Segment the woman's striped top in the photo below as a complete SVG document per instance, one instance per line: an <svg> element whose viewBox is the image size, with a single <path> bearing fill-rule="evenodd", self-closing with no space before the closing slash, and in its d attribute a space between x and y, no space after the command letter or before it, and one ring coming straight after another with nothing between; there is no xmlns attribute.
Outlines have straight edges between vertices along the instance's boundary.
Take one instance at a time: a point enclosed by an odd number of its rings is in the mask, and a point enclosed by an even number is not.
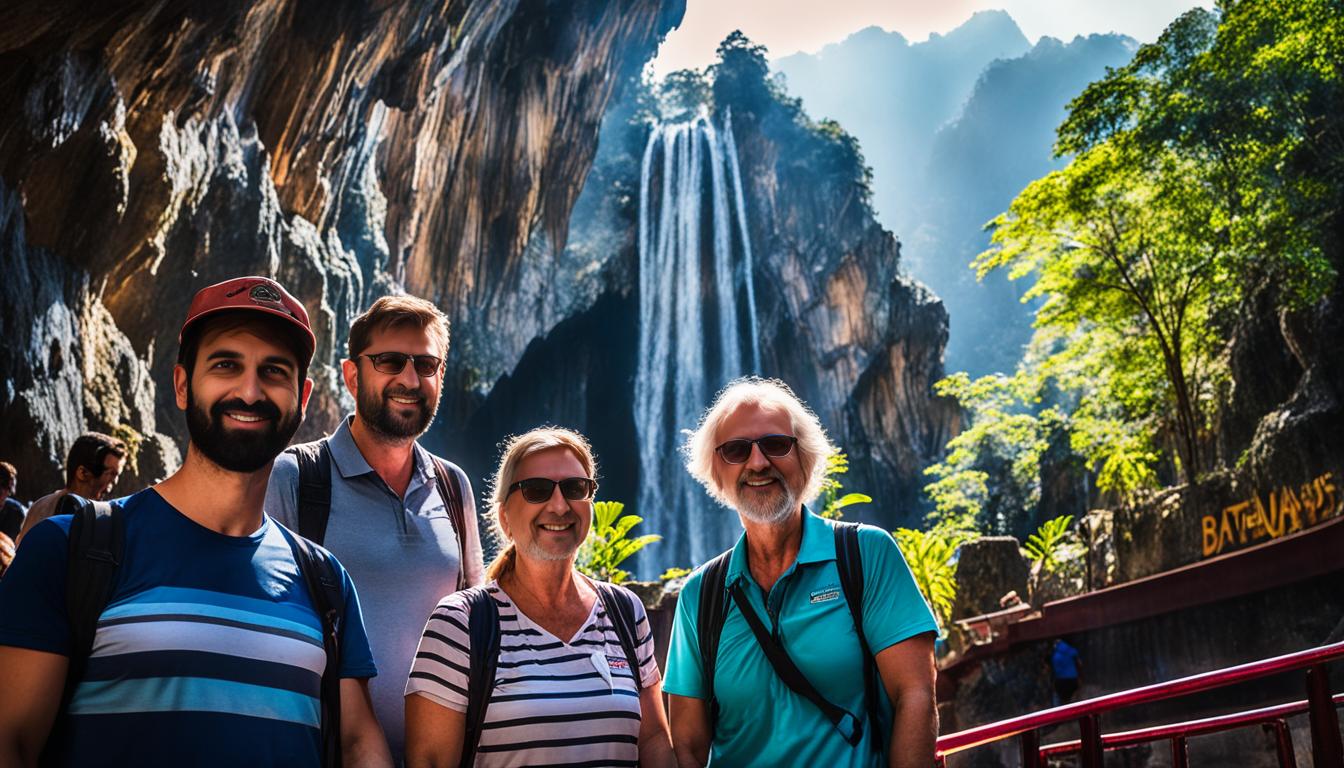
<svg viewBox="0 0 1344 768"><path fill-rule="evenodd" d="M513 766L637 766L640 723L639 694L615 630L598 599L579 633L565 643L522 614L494 580L485 587L499 607L501 645L495 685L486 714L475 765L486 768ZM467 603L455 593L442 599L427 623L407 683L406 694L418 693L459 712L466 712L470 650ZM642 603L634 598L641 686L648 687L660 680L650 628Z"/></svg>

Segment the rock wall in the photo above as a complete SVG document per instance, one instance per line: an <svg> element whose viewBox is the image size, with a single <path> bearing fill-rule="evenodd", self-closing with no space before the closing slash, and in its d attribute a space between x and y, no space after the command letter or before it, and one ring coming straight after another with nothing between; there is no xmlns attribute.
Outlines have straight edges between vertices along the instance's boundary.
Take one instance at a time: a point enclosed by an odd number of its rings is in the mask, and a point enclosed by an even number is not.
<svg viewBox="0 0 1344 768"><path fill-rule="evenodd" d="M151 455L123 479L122 490L157 478L176 465L185 429L167 390L178 325L197 287L249 272L274 275L304 301L317 327L316 395L300 438L328 430L344 408L335 369L351 317L376 297L397 287L435 300L455 325L443 422L460 427L498 376L513 368L529 342L593 300L595 292L574 287L587 278L563 257L567 222L593 158L600 120L618 85L650 57L658 39L681 20L682 0L480 2L476 0L370 3L347 0L229 0L207 4L168 0L103 6L22 0L0 8L0 215L1 329L8 343L0 351L0 433L7 437L2 456L20 466L22 497L60 484L56 468L79 431L127 426L147 437Z"/></svg>
<svg viewBox="0 0 1344 768"><path fill-rule="evenodd" d="M756 114L733 113L757 266L756 283L763 371L786 379L813 408L851 461L845 488L870 494L878 503L846 510L849 517L887 526L919 526L926 510L923 469L942 455L944 445L960 428L960 410L954 401L934 396L931 386L943 376L943 354L948 332L947 314L939 298L900 271L900 242L876 221L864 189L854 182L854 170L841 163L833 170L815 160L815 143L776 107Z"/></svg>

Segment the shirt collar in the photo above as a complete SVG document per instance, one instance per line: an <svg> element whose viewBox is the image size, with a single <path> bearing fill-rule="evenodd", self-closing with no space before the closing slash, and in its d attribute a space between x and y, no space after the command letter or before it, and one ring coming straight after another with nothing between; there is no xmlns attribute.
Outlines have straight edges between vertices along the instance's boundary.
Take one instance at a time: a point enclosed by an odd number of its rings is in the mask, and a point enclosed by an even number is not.
<svg viewBox="0 0 1344 768"><path fill-rule="evenodd" d="M354 441L350 426L354 418L352 414L342 421L329 438L329 448L334 462L342 477L346 479L374 472ZM432 479L433 471L428 452L416 442L413 443L414 473L424 481Z"/></svg>
<svg viewBox="0 0 1344 768"><path fill-rule="evenodd" d="M823 518L813 513L805 504L802 511L802 534L799 551L796 560L796 564L812 564L836 559L836 551L834 537L830 524ZM725 584L729 586L748 574L748 567L746 545L746 536L745 531L739 538L730 555Z"/></svg>

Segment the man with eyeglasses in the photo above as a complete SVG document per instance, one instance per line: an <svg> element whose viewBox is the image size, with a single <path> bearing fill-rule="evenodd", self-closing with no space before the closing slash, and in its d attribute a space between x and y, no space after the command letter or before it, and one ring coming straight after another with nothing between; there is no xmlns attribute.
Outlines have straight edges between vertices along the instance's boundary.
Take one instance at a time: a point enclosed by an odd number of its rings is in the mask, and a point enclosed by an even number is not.
<svg viewBox="0 0 1344 768"><path fill-rule="evenodd" d="M820 493L828 456L835 451L815 414L781 381L747 378L733 382L719 394L686 444L687 468L717 501L737 512L745 531L737 546L693 572L680 592L674 621L664 690L669 694L673 740L679 766L789 765L849 768L930 766L937 732L933 646L937 625L892 537L879 528L838 523L818 517L804 504Z"/></svg>
<svg viewBox="0 0 1344 768"><path fill-rule="evenodd" d="M374 678L371 690L376 714L384 729L395 760L401 761L404 746L404 670L409 669L426 617L445 594L483 582L482 554L471 485L460 468L431 454L416 441L429 427L439 406L449 335L448 319L431 303L408 295L381 297L350 325L347 359L342 362L343 379L356 408L328 438L292 448L275 462L267 492L267 513L335 553L357 583L375 661L384 668L403 671Z"/></svg>
<svg viewBox="0 0 1344 768"><path fill-rule="evenodd" d="M65 467L67 484L61 489L38 499L31 506L16 539L16 544L35 525L55 514L62 498L68 494L74 494L90 500L103 500L119 478L127 452L126 444L119 439L97 432L89 432L81 435L75 440L67 454Z"/></svg>

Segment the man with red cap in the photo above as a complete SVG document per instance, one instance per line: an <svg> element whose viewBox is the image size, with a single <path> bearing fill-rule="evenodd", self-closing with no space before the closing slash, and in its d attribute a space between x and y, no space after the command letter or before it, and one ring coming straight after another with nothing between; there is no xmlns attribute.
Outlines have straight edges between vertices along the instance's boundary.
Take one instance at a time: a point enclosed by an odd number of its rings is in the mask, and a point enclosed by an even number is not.
<svg viewBox="0 0 1344 768"><path fill-rule="evenodd" d="M290 441L302 418L313 383L305 377L316 344L304 307L273 279L247 276L204 288L194 297L182 329L173 380L176 403L185 413L190 439L182 468L157 485L98 509L54 516L30 529L0 587L0 765L116 766L125 765L262 766L389 766L389 752L369 702L368 679L376 674L353 585L335 557L289 533L262 511L272 461ZM112 533L99 553L106 582L94 631L84 632L73 598L89 596L86 535L108 521Z"/></svg>

